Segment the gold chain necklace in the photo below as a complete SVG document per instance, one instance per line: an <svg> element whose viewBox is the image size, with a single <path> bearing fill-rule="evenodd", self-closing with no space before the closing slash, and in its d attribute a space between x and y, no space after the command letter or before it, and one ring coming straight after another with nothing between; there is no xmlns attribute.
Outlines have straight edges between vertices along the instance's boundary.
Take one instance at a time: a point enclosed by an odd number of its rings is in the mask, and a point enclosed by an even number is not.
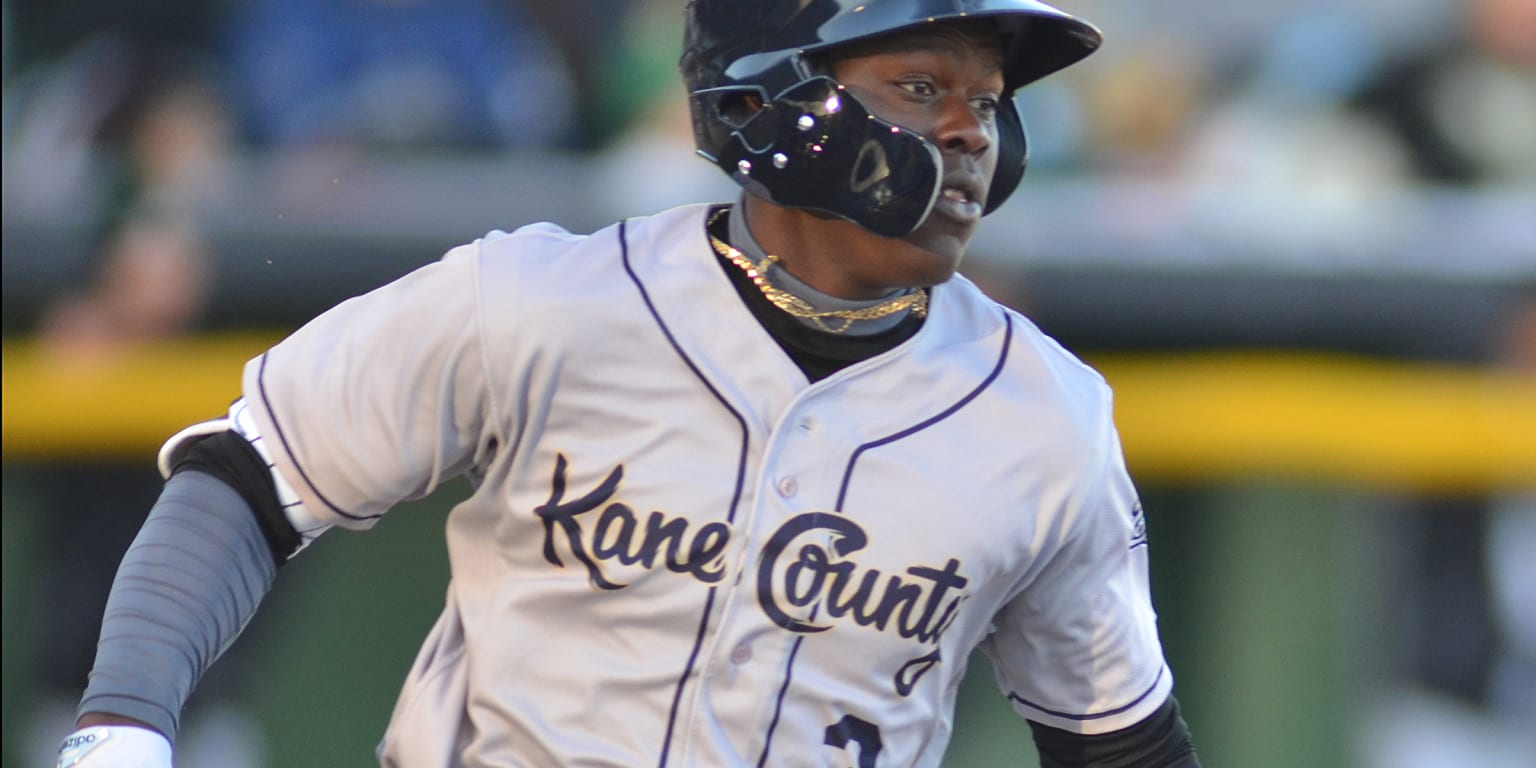
<svg viewBox="0 0 1536 768"><path fill-rule="evenodd" d="M778 257L770 254L756 264L739 250L710 233L709 238L712 247L721 256L729 260L743 271L770 303L794 317L810 320L820 330L834 334L845 333L856 321L877 319L908 310L918 317L926 316L928 292L921 288L873 306L853 309L818 311L802 298L774 286L767 280L767 271L771 265L778 262ZM707 226L712 226L727 209L722 209L709 220Z"/></svg>

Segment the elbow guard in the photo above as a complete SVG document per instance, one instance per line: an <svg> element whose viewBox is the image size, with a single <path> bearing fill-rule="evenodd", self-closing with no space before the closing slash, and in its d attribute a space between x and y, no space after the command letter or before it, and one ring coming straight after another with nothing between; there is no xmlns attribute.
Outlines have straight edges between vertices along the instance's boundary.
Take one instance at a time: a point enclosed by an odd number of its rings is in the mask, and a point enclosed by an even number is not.
<svg viewBox="0 0 1536 768"><path fill-rule="evenodd" d="M231 405L230 417L195 424L180 431L163 445L158 456L159 471L166 478L179 469L194 468L220 478L237 490L255 512L278 565L300 552L331 526L312 515L291 485L283 478L265 445L243 398Z"/></svg>

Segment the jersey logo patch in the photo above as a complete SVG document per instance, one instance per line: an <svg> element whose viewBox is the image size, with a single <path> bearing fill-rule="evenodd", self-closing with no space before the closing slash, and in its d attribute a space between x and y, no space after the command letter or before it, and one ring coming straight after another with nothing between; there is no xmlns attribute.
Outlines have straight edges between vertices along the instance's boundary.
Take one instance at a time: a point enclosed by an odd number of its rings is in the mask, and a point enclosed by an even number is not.
<svg viewBox="0 0 1536 768"><path fill-rule="evenodd" d="M892 685L901 696L910 695L922 675L940 661L939 641L958 616L969 580L960 573L961 561L951 557L943 566L911 565L896 574L861 565L853 556L870 546L869 536L855 520L833 512L806 512L788 520L765 541L757 561L755 592L764 615L777 626L799 634L821 633L843 623L891 633L922 646L921 654L900 666ZM697 524L655 509L643 516L621 501L613 501L624 475L624 465L617 466L593 490L574 498L567 498L568 462L564 455L557 455L549 499L533 511L544 522L544 558L556 567L566 567L563 549L586 570L590 583L599 590L619 590L629 585L612 574L620 566L665 569L713 586L724 578L731 526L718 520Z"/></svg>

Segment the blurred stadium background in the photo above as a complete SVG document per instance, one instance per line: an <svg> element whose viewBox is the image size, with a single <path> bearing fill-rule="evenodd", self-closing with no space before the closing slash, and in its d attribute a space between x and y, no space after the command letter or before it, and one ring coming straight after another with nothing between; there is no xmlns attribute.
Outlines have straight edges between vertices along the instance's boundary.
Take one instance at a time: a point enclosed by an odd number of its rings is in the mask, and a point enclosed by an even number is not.
<svg viewBox="0 0 1536 768"><path fill-rule="evenodd" d="M1117 389L1120 430L1149 514L1155 590L1179 692L1207 766L1243 767L1495 768L1536 766L1536 12L1535 0L1326 0L1236 4L1210 0L1062 0L1107 31L1101 54L1021 96L1034 141L1031 171L1019 193L982 228L966 271L1102 370ZM681 0L166 0L159 3L3 1L3 765L39 767L64 731L88 666L104 586L156 490L153 449L181 425L217 414L236 393L240 363L329 304L384 282L483 232L548 219L580 232L678 203L732 197L734 188L692 152L674 68ZM265 610L193 697L178 759L180 768L365 765L445 585L441 519L460 487L401 509L369 535L332 534L284 570ZM1028 737L978 663L971 666L948 768L1034 764Z"/></svg>

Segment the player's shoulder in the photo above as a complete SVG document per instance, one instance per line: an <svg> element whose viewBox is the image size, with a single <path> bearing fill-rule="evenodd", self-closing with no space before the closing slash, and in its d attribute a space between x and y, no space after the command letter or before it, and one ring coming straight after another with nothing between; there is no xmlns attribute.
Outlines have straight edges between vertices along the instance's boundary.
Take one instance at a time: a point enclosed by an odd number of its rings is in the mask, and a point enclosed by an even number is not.
<svg viewBox="0 0 1536 768"><path fill-rule="evenodd" d="M1031 356L1057 376L1064 385L1076 390L1085 389L1102 396L1109 396L1109 386L1101 373L1054 337L1042 329L1030 318L1016 309L1004 306L1001 310L1006 313L1017 330L1012 341L1022 352Z"/></svg>
<svg viewBox="0 0 1536 768"><path fill-rule="evenodd" d="M1001 335L1008 338L1007 363L1001 374L1013 379L1022 378L1032 382L1097 396L1108 396L1108 385L1099 373L1023 313L995 300L962 275L957 275L944 285L946 314L962 316L959 320L949 324L963 327L962 335L982 339Z"/></svg>
<svg viewBox="0 0 1536 768"><path fill-rule="evenodd" d="M456 249L457 254L480 259L484 263L498 264L536 262L559 258L580 247L590 239L591 235L575 233L554 222L544 221L521 226L511 231L493 230L479 238Z"/></svg>
<svg viewBox="0 0 1536 768"><path fill-rule="evenodd" d="M582 317L584 323L624 317L622 310L637 298L632 270L637 263L649 263L688 240L687 235L702 243L702 227L707 206L699 205L668 210L651 216L617 222L588 233L577 233L552 222L532 223L509 232L495 231L451 251L445 259L470 272L476 304L491 328L524 328L523 321L556 313L569 318Z"/></svg>
<svg viewBox="0 0 1536 768"><path fill-rule="evenodd" d="M584 269L592 269L595 275L611 271L612 264L660 237L697 228L709 206L689 205L667 210L650 216L633 218L610 224L590 233L576 233L558 224L546 221L526 225L511 231L495 230L472 242L455 249L450 257L475 259L481 270L493 274L510 273L525 279L546 271L557 272L567 285L579 278Z"/></svg>
<svg viewBox="0 0 1536 768"><path fill-rule="evenodd" d="M999 371L997 391L1018 403L1031 419L1038 418L1042 409L1076 424L1082 431L1092 434L1101 430L1112 409L1112 391L1104 376L1020 311L997 302L978 291L979 301L985 303L1008 339L1004 364Z"/></svg>

